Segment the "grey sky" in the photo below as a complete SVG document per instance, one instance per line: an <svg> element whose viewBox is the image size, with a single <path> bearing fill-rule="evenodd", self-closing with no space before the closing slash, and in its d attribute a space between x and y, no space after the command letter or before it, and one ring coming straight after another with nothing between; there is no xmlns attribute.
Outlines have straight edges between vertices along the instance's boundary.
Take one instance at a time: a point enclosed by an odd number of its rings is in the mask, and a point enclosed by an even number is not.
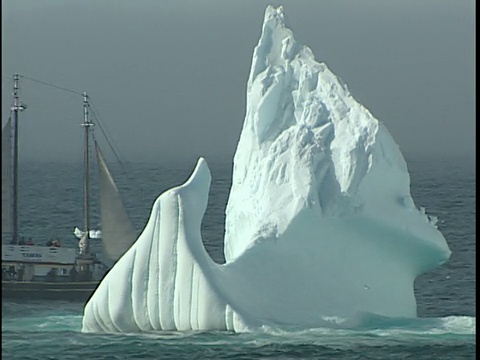
<svg viewBox="0 0 480 360"><path fill-rule="evenodd" d="M419 157L474 154L475 144L475 35L475 2L471 0L388 0L337 1L183 0L168 1L86 0L2 0L2 125L6 121L11 100L11 77L14 72L76 90L89 92L103 123L126 160L163 161L170 158L194 162L199 155L208 159L232 160L245 114L245 92L253 49L259 38L266 4L284 5L287 21L297 40L311 47L317 60L326 62L330 69L344 80L355 97L386 125L407 158ZM29 158L81 158L82 98L22 79L21 97L29 107L21 116L21 136L22 156Z"/></svg>

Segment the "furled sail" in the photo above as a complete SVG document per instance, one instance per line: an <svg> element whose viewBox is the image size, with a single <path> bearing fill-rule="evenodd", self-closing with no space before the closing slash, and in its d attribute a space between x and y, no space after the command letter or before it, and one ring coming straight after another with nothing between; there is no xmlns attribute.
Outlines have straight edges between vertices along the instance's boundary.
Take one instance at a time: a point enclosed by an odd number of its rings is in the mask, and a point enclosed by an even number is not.
<svg viewBox="0 0 480 360"><path fill-rule="evenodd" d="M12 176L11 169L12 171L11 134L11 117L2 130L2 234L10 234L13 232L12 223L12 200L11 198Z"/></svg>
<svg viewBox="0 0 480 360"><path fill-rule="evenodd" d="M102 238L102 234L101 230L89 230L89 238L92 239L100 239ZM75 236L79 239L81 239L85 232L81 230L77 227L75 227L73 232Z"/></svg>
<svg viewBox="0 0 480 360"><path fill-rule="evenodd" d="M95 141L95 146L99 171L100 195L100 204L102 227L103 243L105 255L110 259L114 261L118 260L130 247L136 241L136 233L127 213L115 183L107 166L100 149Z"/></svg>

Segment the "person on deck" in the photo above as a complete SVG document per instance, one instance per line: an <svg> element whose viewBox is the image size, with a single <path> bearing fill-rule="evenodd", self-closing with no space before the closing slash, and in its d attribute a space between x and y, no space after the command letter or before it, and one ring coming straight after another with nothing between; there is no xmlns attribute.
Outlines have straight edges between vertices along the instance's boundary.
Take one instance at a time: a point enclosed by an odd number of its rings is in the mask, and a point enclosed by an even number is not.
<svg viewBox="0 0 480 360"><path fill-rule="evenodd" d="M9 276L11 280L15 279L15 277L17 273L15 269L15 266L14 265L10 265L8 271Z"/></svg>
<svg viewBox="0 0 480 360"><path fill-rule="evenodd" d="M77 280L78 272L76 268L76 266L73 266L71 270L70 271L70 279L73 283L74 282Z"/></svg>
<svg viewBox="0 0 480 360"><path fill-rule="evenodd" d="M25 265L21 264L19 267L17 279L19 281L24 281Z"/></svg>
<svg viewBox="0 0 480 360"><path fill-rule="evenodd" d="M56 270L55 268L51 268L51 269L46 275L46 281L51 282L55 282L56 280Z"/></svg>

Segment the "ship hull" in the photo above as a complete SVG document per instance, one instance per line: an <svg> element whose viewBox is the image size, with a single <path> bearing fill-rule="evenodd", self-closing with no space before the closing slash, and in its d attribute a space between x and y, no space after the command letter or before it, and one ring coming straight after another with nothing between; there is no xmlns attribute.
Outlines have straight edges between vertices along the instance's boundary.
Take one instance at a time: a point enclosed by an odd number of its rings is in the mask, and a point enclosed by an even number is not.
<svg viewBox="0 0 480 360"><path fill-rule="evenodd" d="M6 299L25 300L57 300L77 302L86 302L94 292L100 281L84 282L39 282L17 281L2 281L2 300Z"/></svg>

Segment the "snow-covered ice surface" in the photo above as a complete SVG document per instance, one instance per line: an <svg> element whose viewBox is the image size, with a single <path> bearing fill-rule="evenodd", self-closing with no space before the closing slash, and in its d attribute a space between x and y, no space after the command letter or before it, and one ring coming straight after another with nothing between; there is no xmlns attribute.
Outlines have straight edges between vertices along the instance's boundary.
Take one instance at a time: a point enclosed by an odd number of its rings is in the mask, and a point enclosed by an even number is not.
<svg viewBox="0 0 480 360"><path fill-rule="evenodd" d="M292 33L285 25L282 7L269 6L266 11L260 40L255 49L247 89L247 108L245 121L235 156L232 185L226 211L225 264L215 264L204 249L200 229L207 203L211 177L206 160L200 158L194 171L186 183L162 194L156 201L145 229L131 249L113 267L85 306L82 331L87 332L129 332L163 330L230 330L242 332L265 326L336 327L356 327L367 315L394 317L416 317L416 305L413 284L418 275L444 263L450 256L448 245L436 226L436 220L416 207L410 193L410 178L404 158L386 128L352 97L347 88L323 63L316 62L310 49L296 42Z"/></svg>

